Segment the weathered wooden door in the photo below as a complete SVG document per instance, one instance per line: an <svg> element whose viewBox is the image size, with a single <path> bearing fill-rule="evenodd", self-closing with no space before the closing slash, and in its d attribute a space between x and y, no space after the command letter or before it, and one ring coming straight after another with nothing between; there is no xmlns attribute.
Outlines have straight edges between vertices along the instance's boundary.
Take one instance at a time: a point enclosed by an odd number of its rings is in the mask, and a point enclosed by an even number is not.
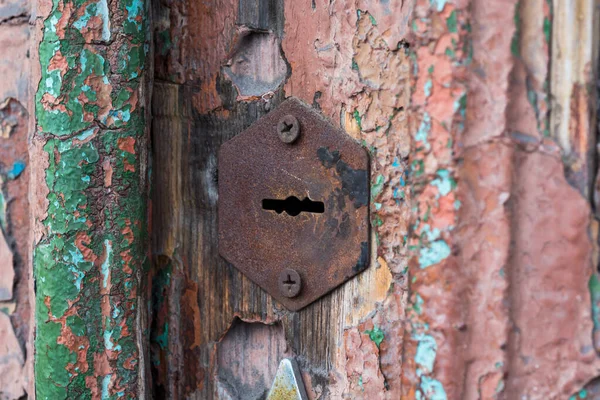
<svg viewBox="0 0 600 400"><path fill-rule="evenodd" d="M349 2L297 1L234 1L214 2L185 2L157 5L154 11L156 35L155 79L153 98L153 250L159 263L152 277L155 317L152 328L153 391L170 398L263 398L271 385L281 358L293 357L298 361L311 398L370 397L400 398L404 310L406 302L407 235L410 222L408 171L411 138L409 132L410 50L406 39L414 6L407 2L374 2L362 5ZM288 96L294 96L307 103L370 150L372 162L372 241L371 267L341 287L298 312L289 311L219 256L217 239L218 173L217 155L221 145L273 110ZM255 237L239 237L243 241L253 241Z"/></svg>
<svg viewBox="0 0 600 400"><path fill-rule="evenodd" d="M591 34L595 33L593 1L567 5L542 1L233 1L161 3L155 6L155 81L153 99L153 251L158 262L152 277L155 316L152 328L153 391L175 398L263 398L282 357L298 359L310 398L564 398L582 388L599 366L593 348L588 283L592 271L589 227L594 133L586 89L594 70ZM371 265L365 272L299 312L289 312L219 256L217 247L218 147L271 111L290 95L305 101L369 149L371 157ZM576 31L574 15L586 21ZM566 66L565 58L583 64L578 67Z"/></svg>
<svg viewBox="0 0 600 400"><path fill-rule="evenodd" d="M594 0L42 0L0 2L0 236L0 398L74 399L78 398L265 399L282 358L296 361L309 399L535 399L600 398L600 305L596 111L599 4ZM299 311L290 311L220 256L219 249L219 151L225 142L272 113L290 96L300 100L369 152L369 268ZM255 235L238 238L258 245Z"/></svg>

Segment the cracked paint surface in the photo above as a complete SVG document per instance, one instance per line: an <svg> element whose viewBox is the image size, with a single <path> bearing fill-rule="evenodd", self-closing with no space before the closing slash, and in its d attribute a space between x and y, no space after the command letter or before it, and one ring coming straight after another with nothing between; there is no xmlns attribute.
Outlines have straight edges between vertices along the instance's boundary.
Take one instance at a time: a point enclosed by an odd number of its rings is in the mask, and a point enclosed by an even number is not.
<svg viewBox="0 0 600 400"><path fill-rule="evenodd" d="M462 371L462 355L455 350L460 332L460 307L458 297L461 283L452 278L458 274L459 266L453 253L454 237L461 203L458 198L455 157L457 138L464 132L467 89L464 77L470 61L468 13L465 2L441 2L417 1L413 15L412 26L415 41L411 45L413 87L411 117L411 124L414 134L413 150L410 160L410 175L412 187L413 228L407 244L413 255L409 265L409 305L407 309L407 328L405 337L402 398L433 399L460 398L460 383L456 378Z"/></svg>
<svg viewBox="0 0 600 400"><path fill-rule="evenodd" d="M141 100L145 90L143 77L148 49L146 3L139 0L126 0L117 2L53 0L47 7L43 22L43 34L39 45L40 81L36 96L36 130L33 140L33 153L37 160L33 174L38 183L34 259L34 276L36 284L36 327L35 350L36 396L41 399L84 398L137 398L141 389L139 382L143 356L139 338L140 288L140 277L145 264L145 200L146 170L145 105Z"/></svg>
<svg viewBox="0 0 600 400"><path fill-rule="evenodd" d="M156 247L174 261L172 269L158 270L157 285L171 297L160 300L155 339L163 379L182 393L200 393L219 367L195 361L216 357L210 346L223 334L222 319L231 318L230 310L253 321L280 321L294 352L305 359L301 364L310 397L317 398L387 398L428 399L561 398L580 394L599 369L592 347L592 311L598 328L598 294L591 267L592 252L588 232L590 212L582 182L590 179L569 170L573 166L587 169L575 151L569 155L566 179L558 131L551 119L570 106L579 119L560 121L574 129L579 149L589 148L586 92L575 87L557 106L551 103L549 71L555 71L549 48L559 42L553 39L558 6L545 0L494 2L475 0L372 2L359 0L351 2L285 2L281 48L291 71L279 96L296 96L320 110L370 150L373 163L371 193L373 235L372 267L317 305L293 316L247 288L253 286L220 264L212 255L209 220L215 202L211 155L219 147L208 138L232 135L271 107L268 99L241 101L220 73L232 51L241 3L234 2L180 3L163 9L157 32L158 42L157 75L168 82L160 87L169 105L155 104L159 114L157 134L183 147L167 146L159 154L164 165L184 173L184 181L207 189L191 197L179 186L185 183L162 177L170 192L161 199L163 209L179 210L173 219L160 221L165 231ZM203 232L187 234L181 210L187 201L206 207L198 220ZM194 317L174 328L166 313L178 314L180 306ZM333 351L315 354L311 352L333 336ZM202 172L196 176L178 168L190 161ZM194 141L196 131L209 132L201 145ZM208 161L200 163L186 147L191 146ZM238 371L250 388L258 381ZM216 280L223 289L207 290ZM185 381L172 379L185 370ZM204 26L223 34L209 35ZM238 297L230 295L231 288L243 293ZM307 336L303 330L316 326ZM594 303L589 300L588 281ZM227 286L231 275L236 284Z"/></svg>
<svg viewBox="0 0 600 400"><path fill-rule="evenodd" d="M404 333L405 279L408 255L406 249L410 218L409 157L411 142L409 130L410 63L407 39L414 2L372 2L360 1L345 3L318 1L312 5L299 2L285 3L286 36L282 44L285 55L291 66L292 73L285 86L286 95L293 95L310 102L368 148L371 154L371 210L373 233L372 267L365 271L365 282L353 282L342 289L340 295L347 304L358 302L360 306L351 306L339 316L346 321L336 342L343 344L333 356L329 385L325 387L314 385L311 390L316 399L319 393L332 398L365 398L370 397L396 399L401 395L402 350ZM302 24L293 23L302 19Z"/></svg>
<svg viewBox="0 0 600 400"><path fill-rule="evenodd" d="M585 199L570 186L581 187L564 173L560 147L548 138L555 134L549 118L554 109L549 108L549 46L551 3L544 1L496 3L484 2L446 2L439 13L423 2L421 12L417 4L413 28L425 40L416 52L414 73L416 80L413 102L422 117L414 123L416 156L411 165L416 176L423 175L423 183L413 175L414 201L418 214L411 246L417 252L410 269L409 330L404 351L404 395L408 398L566 398L598 373L598 361L591 347L591 320L587 284L592 271L589 235L590 211ZM452 152L436 152L435 142L447 143ZM436 246L440 237L450 248ZM436 89L435 80L445 83ZM451 35L463 32L458 39Z"/></svg>

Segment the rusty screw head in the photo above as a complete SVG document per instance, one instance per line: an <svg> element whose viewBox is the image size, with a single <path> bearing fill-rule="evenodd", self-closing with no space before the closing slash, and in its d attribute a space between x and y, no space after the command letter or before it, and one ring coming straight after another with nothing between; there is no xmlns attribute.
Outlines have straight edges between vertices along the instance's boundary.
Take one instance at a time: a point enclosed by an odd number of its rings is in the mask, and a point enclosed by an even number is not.
<svg viewBox="0 0 600 400"><path fill-rule="evenodd" d="M290 298L296 297L300 293L301 287L301 280L300 276L296 270L290 269L284 269L279 276L278 285L279 283L279 290L282 296Z"/></svg>
<svg viewBox="0 0 600 400"><path fill-rule="evenodd" d="M297 140L299 136L300 132L300 126L297 118L290 114L289 114L282 117L279 121L277 127L277 131L280 138L284 143L290 144Z"/></svg>

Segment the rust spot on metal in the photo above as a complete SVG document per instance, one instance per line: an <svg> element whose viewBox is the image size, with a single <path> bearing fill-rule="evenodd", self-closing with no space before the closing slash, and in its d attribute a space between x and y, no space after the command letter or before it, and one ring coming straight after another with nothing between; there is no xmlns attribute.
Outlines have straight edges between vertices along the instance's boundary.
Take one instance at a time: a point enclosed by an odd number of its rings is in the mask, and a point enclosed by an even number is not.
<svg viewBox="0 0 600 400"><path fill-rule="evenodd" d="M366 150L340 129L334 127L316 112L296 99L289 99L277 109L222 146L219 156L219 249L222 256L291 310L298 310L319 298L367 267L369 259L369 159ZM302 291L294 298L283 296L279 289L281 271L294 268L302 279ZM282 142L278 134L278 122L286 115L295 116L302 133L292 145Z"/></svg>

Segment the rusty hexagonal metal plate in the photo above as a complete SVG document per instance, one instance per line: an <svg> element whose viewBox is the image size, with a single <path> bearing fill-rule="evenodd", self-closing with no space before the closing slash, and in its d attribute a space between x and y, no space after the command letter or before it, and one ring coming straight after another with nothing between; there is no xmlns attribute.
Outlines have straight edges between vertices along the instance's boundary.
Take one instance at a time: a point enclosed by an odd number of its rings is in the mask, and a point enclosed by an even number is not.
<svg viewBox="0 0 600 400"><path fill-rule="evenodd" d="M319 298L369 266L369 159L367 151L343 131L333 126L319 114L293 97L222 146L219 155L218 187L219 249L221 255L290 310L298 310ZM290 123L299 123L299 136L289 144L289 131L295 129ZM280 136L281 129L288 132Z"/></svg>

